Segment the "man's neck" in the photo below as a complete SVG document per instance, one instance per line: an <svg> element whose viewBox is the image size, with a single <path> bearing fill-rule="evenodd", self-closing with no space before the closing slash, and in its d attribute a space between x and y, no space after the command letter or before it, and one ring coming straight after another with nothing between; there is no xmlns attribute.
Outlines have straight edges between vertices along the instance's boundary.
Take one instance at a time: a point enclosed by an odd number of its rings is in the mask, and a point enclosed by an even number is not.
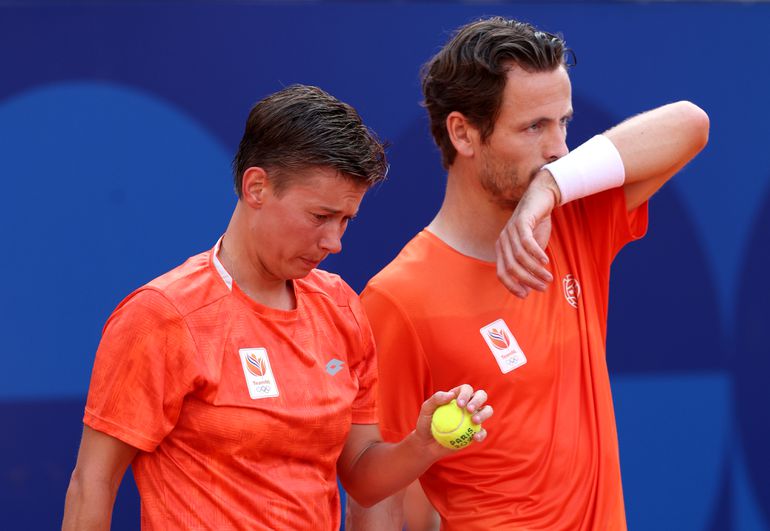
<svg viewBox="0 0 770 531"><path fill-rule="evenodd" d="M444 199L440 210L427 228L431 232L447 244L462 254L486 261L496 261L495 244L501 231L510 217L512 211L491 200L488 193L478 184L477 178L466 178L450 168Z"/></svg>

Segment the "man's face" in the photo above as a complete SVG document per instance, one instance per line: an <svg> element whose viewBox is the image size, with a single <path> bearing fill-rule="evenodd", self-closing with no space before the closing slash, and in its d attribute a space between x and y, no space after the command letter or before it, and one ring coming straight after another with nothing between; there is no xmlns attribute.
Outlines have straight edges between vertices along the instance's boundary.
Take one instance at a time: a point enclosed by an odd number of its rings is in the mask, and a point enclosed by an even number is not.
<svg viewBox="0 0 770 531"><path fill-rule="evenodd" d="M252 219L250 230L258 245L255 251L259 265L267 274L277 279L287 280L304 277L327 256L341 251L341 239L351 218L355 216L367 187L350 179L340 176L331 168L312 168L302 171L304 175L293 180L280 195L275 195L271 186L266 189L262 206Z"/></svg>
<svg viewBox="0 0 770 531"><path fill-rule="evenodd" d="M567 125L572 115L571 84L565 68L560 67L552 71L530 73L514 65L508 73L499 115L492 133L482 145L479 160L479 174L482 185L498 203L511 208L518 202L537 171L545 164L565 155L568 151L566 144Z"/></svg>

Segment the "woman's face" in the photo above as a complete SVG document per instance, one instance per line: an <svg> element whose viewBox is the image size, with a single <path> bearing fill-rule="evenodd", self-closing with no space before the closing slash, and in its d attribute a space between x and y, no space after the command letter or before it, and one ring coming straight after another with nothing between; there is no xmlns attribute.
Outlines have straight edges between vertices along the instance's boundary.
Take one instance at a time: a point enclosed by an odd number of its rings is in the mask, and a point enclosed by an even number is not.
<svg viewBox="0 0 770 531"><path fill-rule="evenodd" d="M356 214L368 186L339 175L336 171L329 168L320 167L303 170L304 176L292 179L288 187L276 195L272 187L266 186L261 206L250 224L250 232L256 244L254 248L261 266L274 278L285 280L304 277L327 256L342 251L341 239L349 222Z"/></svg>

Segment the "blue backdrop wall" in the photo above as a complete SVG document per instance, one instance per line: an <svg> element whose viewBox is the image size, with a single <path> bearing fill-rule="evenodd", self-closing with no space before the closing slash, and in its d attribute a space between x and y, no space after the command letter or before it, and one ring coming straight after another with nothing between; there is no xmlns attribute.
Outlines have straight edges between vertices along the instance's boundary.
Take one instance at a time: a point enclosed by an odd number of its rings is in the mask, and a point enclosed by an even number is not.
<svg viewBox="0 0 770 531"><path fill-rule="evenodd" d="M251 103L294 81L318 85L357 107L369 125L392 144L390 181L370 193L344 240L345 251L324 263L358 290L430 219L440 203L445 179L419 103L418 69L457 26L482 15L509 15L564 34L580 61L572 72L575 114L569 141L571 147L628 116L669 101L689 98L711 114L711 142L704 152L652 200L650 235L622 252L613 271L608 350L619 432L629 528L647 530L770 530L770 385L766 384L770 370L770 288L764 277L770 269L770 119L767 102L770 86L766 41L770 23L770 4L342 4L245 5L241 4L61 4L0 8L0 228L6 251L0 265L3 282L0 327L3 367L0 377L0 511L5 529L52 529L59 525L65 490L76 455L90 370L102 325L114 306L131 290L214 243L225 228L234 203L229 166ZM138 503L133 483L126 481L117 502L113 529L138 528Z"/></svg>

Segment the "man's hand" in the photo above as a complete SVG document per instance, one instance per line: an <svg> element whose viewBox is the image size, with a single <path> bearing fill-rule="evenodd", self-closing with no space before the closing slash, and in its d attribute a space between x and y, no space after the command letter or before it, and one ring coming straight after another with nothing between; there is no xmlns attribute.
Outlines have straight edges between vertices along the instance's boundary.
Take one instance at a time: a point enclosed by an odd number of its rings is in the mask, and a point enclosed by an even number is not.
<svg viewBox="0 0 770 531"><path fill-rule="evenodd" d="M551 174L546 170L541 170L536 174L500 235L496 243L497 265L497 274L499 279L512 293L521 298L525 298L531 290L544 291L553 278L546 267L549 262L545 251L550 237L551 227L551 213L560 200L560 191Z"/></svg>

